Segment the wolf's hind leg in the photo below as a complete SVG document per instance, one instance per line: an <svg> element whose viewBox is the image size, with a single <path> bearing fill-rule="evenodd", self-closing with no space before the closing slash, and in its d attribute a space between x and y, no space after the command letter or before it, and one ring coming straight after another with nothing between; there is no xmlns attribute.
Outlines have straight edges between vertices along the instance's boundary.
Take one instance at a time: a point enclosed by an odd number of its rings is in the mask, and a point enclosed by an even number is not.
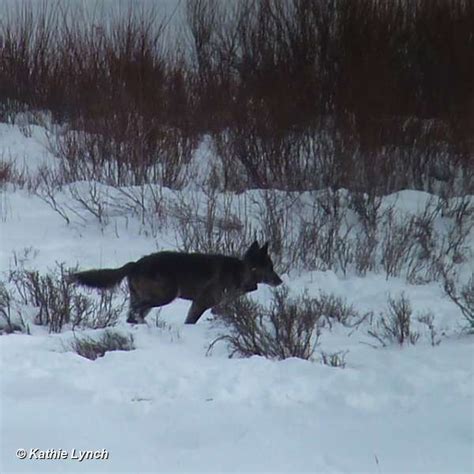
<svg viewBox="0 0 474 474"><path fill-rule="evenodd" d="M162 275L157 274L153 278L145 277L138 277L129 279L130 297L130 307L127 322L132 323L144 323L146 316L153 307L159 307L170 303L176 298L178 290L174 280Z"/></svg>
<svg viewBox="0 0 474 474"><path fill-rule="evenodd" d="M145 318L152 308L153 305L148 304L144 301L141 300L136 290L129 280L130 299L129 304L129 308L128 313L127 322L133 324L139 323L142 324L145 322Z"/></svg>

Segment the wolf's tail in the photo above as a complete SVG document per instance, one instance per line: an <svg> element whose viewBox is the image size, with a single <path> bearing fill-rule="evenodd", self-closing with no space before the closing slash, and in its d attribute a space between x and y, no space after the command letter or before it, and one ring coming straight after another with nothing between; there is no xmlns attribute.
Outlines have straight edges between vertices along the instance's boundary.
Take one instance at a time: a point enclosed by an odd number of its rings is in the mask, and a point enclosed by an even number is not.
<svg viewBox="0 0 474 474"><path fill-rule="evenodd" d="M69 280L89 287L104 289L111 288L119 284L134 268L136 264L135 262L130 262L117 269L110 269L90 270L76 273L69 275Z"/></svg>

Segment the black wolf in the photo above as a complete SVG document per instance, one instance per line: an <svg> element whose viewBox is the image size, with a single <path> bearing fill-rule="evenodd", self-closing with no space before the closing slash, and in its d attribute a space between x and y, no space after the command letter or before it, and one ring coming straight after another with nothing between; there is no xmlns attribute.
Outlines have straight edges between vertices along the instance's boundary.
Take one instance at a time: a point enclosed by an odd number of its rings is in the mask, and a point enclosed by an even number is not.
<svg viewBox="0 0 474 474"><path fill-rule="evenodd" d="M268 242L260 248L258 243L254 242L248 249L242 259L218 254L185 253L165 251L152 254L144 257L135 262L130 262L117 269L92 270L75 273L70 276L71 280L86 286L104 289L116 286L126 277L128 281L130 300L127 323L143 323L145 317L153 307L158 307L171 303L175 298L190 299L192 303L185 322L194 325L206 310L244 294L256 290L258 283L265 283L275 287L283 283L273 268L273 263L268 254Z"/></svg>

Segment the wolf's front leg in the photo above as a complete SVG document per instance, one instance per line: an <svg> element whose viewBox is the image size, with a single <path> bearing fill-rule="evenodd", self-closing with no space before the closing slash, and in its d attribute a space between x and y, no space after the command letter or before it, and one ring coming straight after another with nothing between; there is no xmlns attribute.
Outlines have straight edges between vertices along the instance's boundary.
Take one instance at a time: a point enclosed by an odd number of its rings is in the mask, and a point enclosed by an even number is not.
<svg viewBox="0 0 474 474"><path fill-rule="evenodd" d="M186 324L195 324L199 319L202 315L210 306L209 306L198 301L194 301L191 306L186 318L185 323Z"/></svg>
<svg viewBox="0 0 474 474"><path fill-rule="evenodd" d="M209 284L193 302L188 313L187 317L185 321L186 324L195 324L206 310L214 306L220 302L223 298L225 293L225 289L221 286L213 282Z"/></svg>
<svg viewBox="0 0 474 474"><path fill-rule="evenodd" d="M152 308L141 309L141 310L130 308L128 312L127 321L128 323L133 324L145 324L145 319L146 315L150 312Z"/></svg>

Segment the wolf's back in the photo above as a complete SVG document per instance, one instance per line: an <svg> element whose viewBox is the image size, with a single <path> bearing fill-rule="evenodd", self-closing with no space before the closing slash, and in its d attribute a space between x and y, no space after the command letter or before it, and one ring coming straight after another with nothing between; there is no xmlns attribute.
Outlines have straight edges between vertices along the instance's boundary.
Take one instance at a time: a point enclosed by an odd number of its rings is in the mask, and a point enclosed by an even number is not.
<svg viewBox="0 0 474 474"><path fill-rule="evenodd" d="M90 287L104 289L111 288L119 284L135 267L135 262L130 262L125 265L117 269L96 269L75 273L70 276L71 281Z"/></svg>

